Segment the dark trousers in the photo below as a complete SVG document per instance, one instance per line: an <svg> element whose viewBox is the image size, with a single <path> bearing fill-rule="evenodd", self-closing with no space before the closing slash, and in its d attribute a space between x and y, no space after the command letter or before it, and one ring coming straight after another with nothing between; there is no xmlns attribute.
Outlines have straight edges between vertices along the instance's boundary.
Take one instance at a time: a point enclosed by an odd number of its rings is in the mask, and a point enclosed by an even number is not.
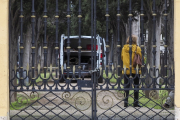
<svg viewBox="0 0 180 120"><path fill-rule="evenodd" d="M139 77L138 79L139 75L133 74L132 75L132 76L134 80L134 88L139 88ZM124 74L124 88L129 88L130 86L130 80L129 79L130 75L127 75L127 78ZM139 90L134 90L134 105L137 105L138 103L139 94ZM125 95L124 104L126 104L127 106L128 102L129 90L125 90Z"/></svg>

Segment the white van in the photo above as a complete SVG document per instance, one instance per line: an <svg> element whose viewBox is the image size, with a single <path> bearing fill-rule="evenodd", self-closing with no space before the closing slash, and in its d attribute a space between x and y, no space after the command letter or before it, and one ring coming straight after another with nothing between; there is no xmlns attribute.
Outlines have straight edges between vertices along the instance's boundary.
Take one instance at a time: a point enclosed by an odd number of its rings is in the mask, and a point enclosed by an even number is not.
<svg viewBox="0 0 180 120"><path fill-rule="evenodd" d="M86 77L90 77L91 75L92 70L91 67L91 53L92 55L91 46L91 36L81 36L81 71L81 75L83 78ZM70 55L69 62L70 68L69 75L72 76L73 70L73 66L75 66L75 75L78 76L78 49L79 43L78 44L79 39L79 36L69 36L70 42ZM97 60L96 65L96 69L100 69L100 67L102 66L103 62L105 66L106 60L106 53L105 55L106 47L105 40L98 35L96 37L96 56ZM68 36L66 36L63 34L61 35L60 48L60 55L59 63L60 61L60 66L63 66L64 70L63 74L66 76L67 72L67 51L66 46L67 48L67 42ZM97 81L102 82L102 77ZM104 63L103 61L104 58Z"/></svg>

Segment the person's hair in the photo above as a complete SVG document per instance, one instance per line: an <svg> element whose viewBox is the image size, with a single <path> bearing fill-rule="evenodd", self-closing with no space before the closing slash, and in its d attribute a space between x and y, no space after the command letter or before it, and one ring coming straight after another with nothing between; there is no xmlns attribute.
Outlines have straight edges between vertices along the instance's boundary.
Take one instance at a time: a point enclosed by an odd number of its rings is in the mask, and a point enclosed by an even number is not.
<svg viewBox="0 0 180 120"><path fill-rule="evenodd" d="M133 35L131 36L132 40L132 44L137 44L137 36ZM131 37L128 37L126 43L127 44L129 44L129 38Z"/></svg>

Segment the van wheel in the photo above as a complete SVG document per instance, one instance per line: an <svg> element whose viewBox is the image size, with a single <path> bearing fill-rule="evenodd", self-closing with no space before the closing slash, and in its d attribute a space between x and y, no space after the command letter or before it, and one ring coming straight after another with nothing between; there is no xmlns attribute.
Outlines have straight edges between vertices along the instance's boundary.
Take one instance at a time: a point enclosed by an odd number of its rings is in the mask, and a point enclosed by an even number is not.
<svg viewBox="0 0 180 120"><path fill-rule="evenodd" d="M103 77L101 75L99 79L98 78L98 83L103 83Z"/></svg>

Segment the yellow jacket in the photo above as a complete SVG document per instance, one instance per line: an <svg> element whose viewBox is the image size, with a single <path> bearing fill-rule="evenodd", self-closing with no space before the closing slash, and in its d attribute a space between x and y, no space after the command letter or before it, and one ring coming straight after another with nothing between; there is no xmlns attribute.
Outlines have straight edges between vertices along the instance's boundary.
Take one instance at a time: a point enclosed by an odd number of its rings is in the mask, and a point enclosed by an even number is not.
<svg viewBox="0 0 180 120"><path fill-rule="evenodd" d="M123 68L126 67L126 74L129 75L130 73L130 61L129 48L129 44L125 44L123 47L121 55L121 58L123 62ZM135 74L136 74L136 70L133 66L133 59L135 54L136 46L137 46L137 49L136 54L139 54L142 59L141 48L140 47L136 45L134 44L132 44L132 73ZM141 70L139 70L139 74L141 74ZM124 71L121 72L124 74Z"/></svg>

